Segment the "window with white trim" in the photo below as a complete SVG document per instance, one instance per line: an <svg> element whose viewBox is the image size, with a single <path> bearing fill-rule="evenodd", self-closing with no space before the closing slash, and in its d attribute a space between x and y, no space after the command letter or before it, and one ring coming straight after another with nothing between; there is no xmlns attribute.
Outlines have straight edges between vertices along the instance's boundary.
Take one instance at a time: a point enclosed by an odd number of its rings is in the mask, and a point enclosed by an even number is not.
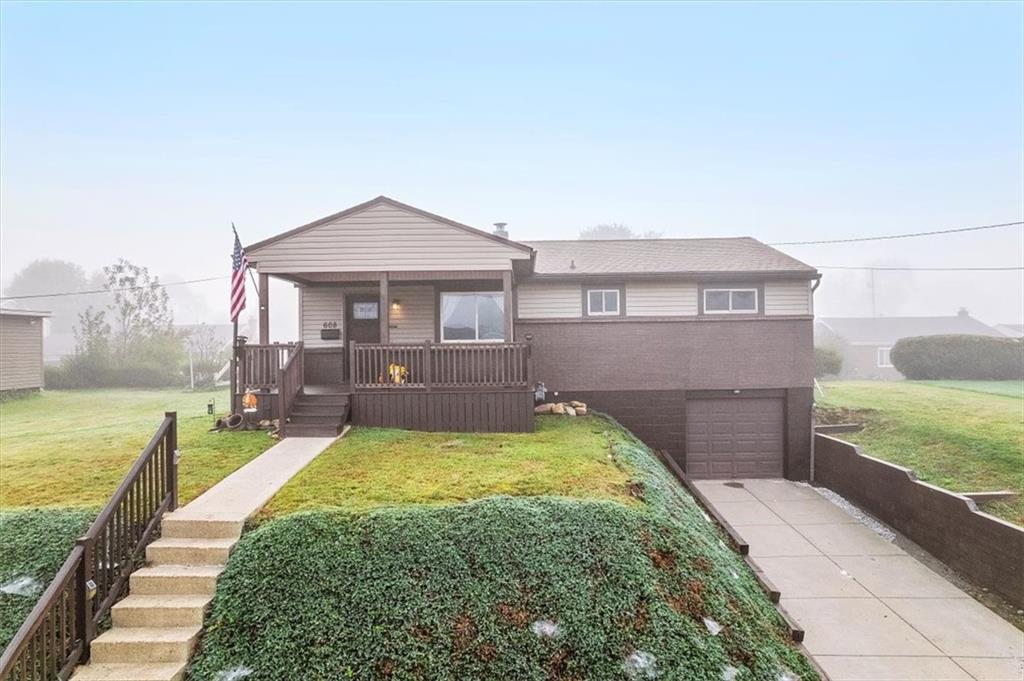
<svg viewBox="0 0 1024 681"><path fill-rule="evenodd" d="M587 289L587 316L616 316L620 314L620 289Z"/></svg>
<svg viewBox="0 0 1024 681"><path fill-rule="evenodd" d="M504 311L504 294L500 292L441 292L440 297L440 329L442 342L485 342L504 341L505 326Z"/></svg>
<svg viewBox="0 0 1024 681"><path fill-rule="evenodd" d="M881 368L889 368L893 366L890 355L891 347L879 347L877 350L877 366Z"/></svg>
<svg viewBox="0 0 1024 681"><path fill-rule="evenodd" d="M758 289L754 288L734 289L704 289L704 314L756 314L758 310Z"/></svg>

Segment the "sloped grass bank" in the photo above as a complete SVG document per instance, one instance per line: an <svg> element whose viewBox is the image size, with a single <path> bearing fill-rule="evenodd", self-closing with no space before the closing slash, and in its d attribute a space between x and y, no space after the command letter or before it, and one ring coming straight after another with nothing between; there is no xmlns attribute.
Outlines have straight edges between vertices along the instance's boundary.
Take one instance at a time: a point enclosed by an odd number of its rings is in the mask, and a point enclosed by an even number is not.
<svg viewBox="0 0 1024 681"><path fill-rule="evenodd" d="M803 656L788 641L788 631L740 558L728 548L716 528L648 450L609 420L595 418L577 425L601 432L607 457L629 477L634 501L498 496L456 505L382 508L363 513L329 508L287 515L266 522L244 536L221 579L201 648L190 671L190 679L206 681L232 670L252 670L246 679L625 679L817 679Z"/></svg>
<svg viewBox="0 0 1024 681"><path fill-rule="evenodd" d="M0 650L5 648L37 601L39 596L52 579L73 547L76 539L84 533L97 513L92 509L72 509L51 508L0 511Z"/></svg>

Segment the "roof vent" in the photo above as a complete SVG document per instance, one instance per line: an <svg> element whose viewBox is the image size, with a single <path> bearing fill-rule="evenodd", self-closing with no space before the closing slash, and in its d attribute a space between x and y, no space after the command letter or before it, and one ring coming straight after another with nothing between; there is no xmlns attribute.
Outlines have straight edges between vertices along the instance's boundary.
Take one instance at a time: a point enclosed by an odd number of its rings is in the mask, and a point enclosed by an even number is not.
<svg viewBox="0 0 1024 681"><path fill-rule="evenodd" d="M506 228L508 223L504 222L497 222L493 223L494 227L493 235L502 238L507 239L509 238L509 234Z"/></svg>
<svg viewBox="0 0 1024 681"><path fill-rule="evenodd" d="M969 313L966 307L960 307L957 313L957 316L962 318L970 316L969 315Z"/></svg>

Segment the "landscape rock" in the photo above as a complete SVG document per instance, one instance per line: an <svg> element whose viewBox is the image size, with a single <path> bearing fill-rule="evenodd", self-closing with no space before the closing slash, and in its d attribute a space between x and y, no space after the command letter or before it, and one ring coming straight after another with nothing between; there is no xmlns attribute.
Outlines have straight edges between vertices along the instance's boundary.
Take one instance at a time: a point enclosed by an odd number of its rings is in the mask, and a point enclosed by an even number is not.
<svg viewBox="0 0 1024 681"><path fill-rule="evenodd" d="M584 406L574 407L576 414L582 416L587 414L588 412L586 405L582 405Z"/></svg>
<svg viewBox="0 0 1024 681"><path fill-rule="evenodd" d="M576 411L573 407L569 406L565 406L564 409L564 413L567 415L572 416L576 416L577 412Z"/></svg>
<svg viewBox="0 0 1024 681"><path fill-rule="evenodd" d="M565 405L561 403L557 403L552 405L552 409L550 413L562 415L565 414Z"/></svg>
<svg viewBox="0 0 1024 681"><path fill-rule="evenodd" d="M552 413L553 408L555 405L551 403L545 403L535 406L535 414L548 414Z"/></svg>
<svg viewBox="0 0 1024 681"><path fill-rule="evenodd" d="M587 405L585 403L577 401L571 401L567 404L575 409L577 409L581 408L586 409Z"/></svg>

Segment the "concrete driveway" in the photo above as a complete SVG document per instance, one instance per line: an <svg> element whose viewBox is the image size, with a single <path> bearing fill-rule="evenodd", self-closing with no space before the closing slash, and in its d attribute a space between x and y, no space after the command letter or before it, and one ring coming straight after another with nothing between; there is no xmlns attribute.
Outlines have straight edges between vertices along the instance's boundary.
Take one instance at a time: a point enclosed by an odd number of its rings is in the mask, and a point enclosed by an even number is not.
<svg viewBox="0 0 1024 681"><path fill-rule="evenodd" d="M805 630L804 646L834 681L871 680L915 681L938 680L1020 681L1024 676L1024 634L811 487L783 480L713 481L694 483L750 546L750 557L782 593L781 604Z"/></svg>

